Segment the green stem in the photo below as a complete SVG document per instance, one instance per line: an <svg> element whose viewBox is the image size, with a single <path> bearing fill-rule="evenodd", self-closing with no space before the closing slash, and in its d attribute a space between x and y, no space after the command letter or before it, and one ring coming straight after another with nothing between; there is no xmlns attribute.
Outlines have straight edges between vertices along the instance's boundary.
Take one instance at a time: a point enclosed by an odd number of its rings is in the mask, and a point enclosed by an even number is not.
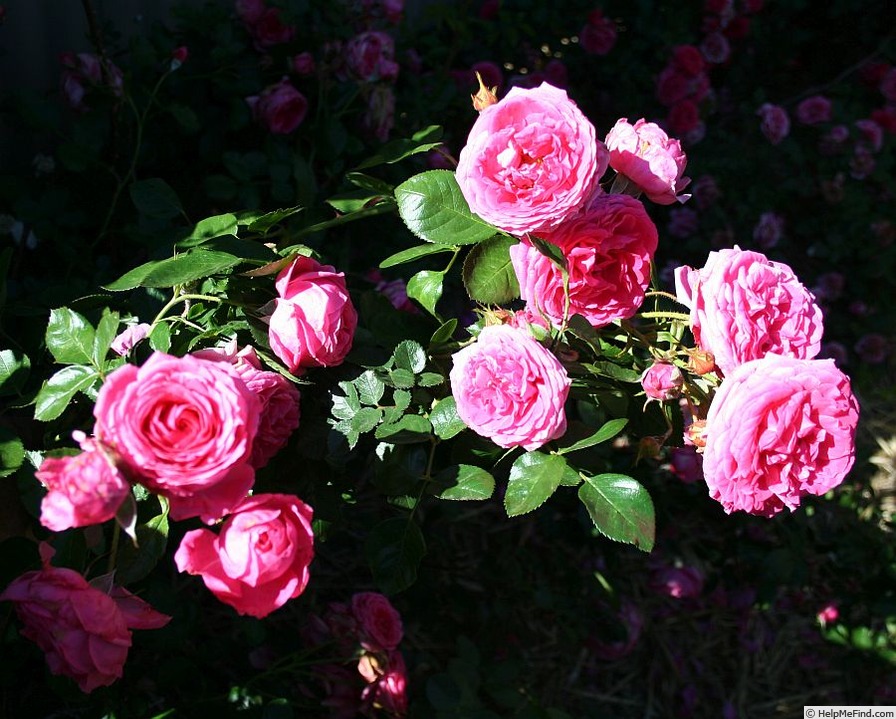
<svg viewBox="0 0 896 719"><path fill-rule="evenodd" d="M664 311L659 311L655 312L649 312L641 313L637 316L647 319L669 319L678 320L686 323L690 323L690 315L683 313Z"/></svg>
<svg viewBox="0 0 896 719"><path fill-rule="evenodd" d="M156 325L163 320L171 308L182 302L188 302L194 300L202 300L215 302L219 304L225 302L220 298L208 295L194 294L181 294L174 297L163 307L151 323L153 329Z"/></svg>

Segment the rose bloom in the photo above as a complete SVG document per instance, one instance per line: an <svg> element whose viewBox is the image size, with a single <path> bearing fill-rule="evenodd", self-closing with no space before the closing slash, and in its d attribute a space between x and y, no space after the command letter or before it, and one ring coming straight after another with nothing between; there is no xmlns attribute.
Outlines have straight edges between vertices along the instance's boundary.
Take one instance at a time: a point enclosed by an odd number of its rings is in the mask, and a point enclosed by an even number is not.
<svg viewBox="0 0 896 719"><path fill-rule="evenodd" d="M685 266L676 270L676 290L679 301L690 308L691 328L698 346L714 355L716 364L726 375L739 365L772 352L799 358L811 359L818 353L823 329L822 313L810 291L799 281L789 266L769 260L761 253L735 248L711 252L705 266L698 270Z"/></svg>
<svg viewBox="0 0 896 719"><path fill-rule="evenodd" d="M309 76L315 73L316 65L313 55L309 52L305 51L294 56L290 62L290 66L293 72L300 76Z"/></svg>
<svg viewBox="0 0 896 719"><path fill-rule="evenodd" d="M668 65L661 72L657 80L657 99L662 105L670 106L678 102L687 98L691 95L692 76L682 72L673 65Z"/></svg>
<svg viewBox="0 0 896 719"><path fill-rule="evenodd" d="M265 49L288 42L292 39L296 31L295 26L283 24L280 14L280 9L276 7L265 8L257 19L251 24L249 28L258 49Z"/></svg>
<svg viewBox="0 0 896 719"><path fill-rule="evenodd" d="M702 592L704 584L703 573L695 567L687 566L677 567L665 566L654 570L649 581L649 586L651 590L659 594L663 594L676 599L689 599L698 597Z"/></svg>
<svg viewBox="0 0 896 719"><path fill-rule="evenodd" d="M883 128L887 132L891 134L896 134L896 106L886 106L888 107L878 108L871 112L871 119Z"/></svg>
<svg viewBox="0 0 896 719"><path fill-rule="evenodd" d="M776 213L772 212L765 212L760 215L759 219L753 230L753 238L761 249L770 249L776 246L780 240L783 234L784 221L782 217Z"/></svg>
<svg viewBox="0 0 896 719"><path fill-rule="evenodd" d="M360 640L363 647L368 651L381 652L395 649L401 641L403 634L403 628L400 615L384 595L374 592L362 592L354 594L351 600L351 608L360 630Z"/></svg>
<svg viewBox="0 0 896 719"><path fill-rule="evenodd" d="M861 141L867 144L872 152L880 152L883 142L883 129L878 123L871 119L860 119L855 122L855 127L861 132Z"/></svg>
<svg viewBox="0 0 896 719"><path fill-rule="evenodd" d="M115 97L121 97L123 93L123 73L113 62L107 61L107 77L104 77L101 61L96 55L89 53L76 53L66 52L61 55L61 62L63 66L61 77L62 93L68 105L75 110L84 111L88 109L84 99L89 89L105 86Z"/></svg>
<svg viewBox="0 0 896 719"><path fill-rule="evenodd" d="M381 665L368 655L364 655L359 663L359 673L369 682L362 692L362 713L368 716L374 716L370 712L374 709L380 709L395 717L405 717L408 708L407 693L407 672L403 655L398 651L390 651L386 658L385 665Z"/></svg>
<svg viewBox="0 0 896 719"><path fill-rule="evenodd" d="M248 388L256 394L261 404L258 430L254 439L249 464L256 469L264 467L287 443L294 430L299 426L300 414L300 392L294 384L277 372L264 370L253 346L247 346L238 351L235 340L226 347L194 352L193 356L212 360L229 362Z"/></svg>
<svg viewBox="0 0 896 719"><path fill-rule="evenodd" d="M829 121L831 118L832 105L829 99L821 95L816 95L805 99L799 103L796 109L796 116L798 121L804 124L816 124Z"/></svg>
<svg viewBox="0 0 896 719"><path fill-rule="evenodd" d="M266 10L266 6L264 0L235 0L235 10L239 18L245 23L251 25L258 21Z"/></svg>
<svg viewBox="0 0 896 719"><path fill-rule="evenodd" d="M690 135L695 133L700 127L699 109L693 101L686 99L676 103L670 108L667 120L669 128L672 132L680 135L691 144L695 144L702 136L705 132L705 129L699 132L700 137L691 139Z"/></svg>
<svg viewBox="0 0 896 719"><path fill-rule="evenodd" d="M518 235L552 230L577 210L590 195L607 166L606 149L596 139L594 127L561 89L544 84L532 89L512 88L503 100L484 109L479 115L460 154L456 175L457 181L472 211L486 221L512 234Z"/></svg>
<svg viewBox="0 0 896 719"><path fill-rule="evenodd" d="M312 258L297 256L294 261L280 272L275 283L278 294L274 311L269 320L269 337L272 350L284 362L291 372L295 373L301 368L321 366L335 366L341 364L351 347L358 317L349 295L343 273L337 273L332 266L322 265Z"/></svg>
<svg viewBox="0 0 896 719"><path fill-rule="evenodd" d="M179 571L201 576L207 588L221 601L231 606L240 614L262 618L301 594L309 580L309 566L313 557L312 509L295 496L282 494L258 494L244 499L223 523L218 535L205 528L187 532L173 557Z"/></svg>
<svg viewBox="0 0 896 719"><path fill-rule="evenodd" d="M710 406L707 418L704 475L711 497L721 502L727 514L737 510L768 517L786 508L794 510L804 495L822 495L841 483L852 466L855 454L854 436L858 419L858 405L851 391L848 377L837 369L833 360L810 360L770 354L738 366L721 384Z"/></svg>
<svg viewBox="0 0 896 719"><path fill-rule="evenodd" d="M705 70L705 61L699 50L694 45L680 45L673 48L673 53L671 61L672 66L689 76L696 76Z"/></svg>
<svg viewBox="0 0 896 719"><path fill-rule="evenodd" d="M43 547L44 567L40 570L27 572L12 581L0 596L0 601L12 601L23 627L21 633L43 651L51 673L70 677L76 681L82 692L88 693L101 686L108 686L121 677L132 639L130 628L148 629L163 627L171 618L155 611L148 604L121 588L114 589L112 596L90 585L82 575L70 569L53 567L49 563L49 555Z"/></svg>
<svg viewBox="0 0 896 719"><path fill-rule="evenodd" d="M173 519L200 516L208 523L218 519L245 496L254 482L254 471L248 463L259 422L261 406L257 397L230 368L220 363L189 356L178 358L157 351L140 368L127 364L112 372L101 387L94 410L96 438L114 450L144 485L169 499Z"/></svg>
<svg viewBox="0 0 896 719"><path fill-rule="evenodd" d="M459 416L474 432L490 439L499 446L505 448L520 446L527 450L533 450L565 434L567 423L564 407L571 383L563 367L554 355L527 332L507 325L494 325L483 328L475 343L455 352L449 377Z"/></svg>
<svg viewBox="0 0 896 719"><path fill-rule="evenodd" d="M271 133L278 134L288 134L294 131L303 121L307 113L308 103L304 95L295 88L285 76L279 83L267 87L260 95L248 97L246 101L253 113L256 120Z"/></svg>
<svg viewBox="0 0 896 719"><path fill-rule="evenodd" d="M400 69L394 58L394 42L391 36L381 31L366 31L352 38L347 44L345 49L347 66L352 75L357 79L367 82L374 82L378 80L395 80Z"/></svg>
<svg viewBox="0 0 896 719"><path fill-rule="evenodd" d="M543 237L562 250L568 266L569 314L581 314L595 327L602 327L617 319L629 318L636 313L650 279L650 266L658 241L657 230L640 201L628 195L615 194L597 196L587 209ZM510 257L519 282L522 299L549 318L557 327L562 324L566 307L563 278L560 268L535 248L524 242L510 248Z"/></svg>
<svg viewBox="0 0 896 719"><path fill-rule="evenodd" d="M642 373L641 382L642 388L649 399L664 401L672 399L679 395L684 381L683 375L678 367L668 362L655 362Z"/></svg>
<svg viewBox="0 0 896 719"><path fill-rule="evenodd" d="M788 114L782 107L768 103L764 103L757 111L761 119L760 129L767 139L774 145L779 144L783 139L789 135L790 129L790 122Z"/></svg>
<svg viewBox="0 0 896 719"><path fill-rule="evenodd" d="M94 441L91 447L77 455L56 458L48 457L44 459L35 475L49 491L41 501L40 523L52 531L61 531L75 527L82 527L101 523L114 517L118 509L130 491L130 487L110 455Z"/></svg>
<svg viewBox="0 0 896 719"><path fill-rule="evenodd" d="M706 35L700 45L700 50L706 61L712 64L721 64L727 61L730 56L730 45L727 38L722 34L718 32L713 32Z"/></svg>
<svg viewBox="0 0 896 719"><path fill-rule="evenodd" d="M665 205L672 204L678 199L677 194L690 182L689 178L682 177L688 161L678 140L670 138L658 125L640 119L631 125L626 118L621 118L607 134L605 141L609 154L609 165L618 173L624 175L641 189L651 201Z"/></svg>
<svg viewBox="0 0 896 719"><path fill-rule="evenodd" d="M147 323L140 323L138 324L129 326L113 339L110 348L117 354L121 356L126 356L134 346L149 336L152 327Z"/></svg>
<svg viewBox="0 0 896 719"><path fill-rule="evenodd" d="M675 477L685 484L691 484L702 479L702 454L698 453L695 447L690 446L672 448L670 452L668 468Z"/></svg>
<svg viewBox="0 0 896 719"><path fill-rule="evenodd" d="M612 49L617 39L617 33L616 24L612 19L604 17L601 9L596 9L589 13L588 21L579 33L579 43L586 53L602 56L608 54Z"/></svg>

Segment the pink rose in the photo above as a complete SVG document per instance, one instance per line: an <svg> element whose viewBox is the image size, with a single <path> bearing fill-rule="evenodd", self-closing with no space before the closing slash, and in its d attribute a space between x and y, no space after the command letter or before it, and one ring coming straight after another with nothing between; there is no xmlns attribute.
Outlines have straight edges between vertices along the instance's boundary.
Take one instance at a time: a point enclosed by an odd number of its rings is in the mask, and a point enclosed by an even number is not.
<svg viewBox="0 0 896 719"><path fill-rule="evenodd" d="M293 262L281 271L276 280L276 287L279 296L269 322L269 336L272 350L294 374L301 368L320 366L335 366L341 364L351 347L358 318L347 289L343 272L337 273L332 266L323 265L308 257L298 256Z"/></svg>
<svg viewBox="0 0 896 719"><path fill-rule="evenodd" d="M779 144L783 139L789 135L790 129L790 122L788 114L782 107L768 103L764 103L757 111L761 119L760 129L767 139L774 145Z"/></svg>
<svg viewBox="0 0 896 719"><path fill-rule="evenodd" d="M266 6L264 0L235 0L235 10L239 18L248 25L252 25L258 21L266 10Z"/></svg>
<svg viewBox="0 0 896 719"><path fill-rule="evenodd" d="M294 430L299 426L300 414L300 392L294 384L277 372L262 370L260 361L254 348L248 345L237 352L235 340L230 347L193 352L193 356L212 360L229 362L251 392L255 393L261 404L259 423L249 463L255 470L264 467L287 443Z"/></svg>
<svg viewBox="0 0 896 719"><path fill-rule="evenodd" d="M670 454L669 469L675 477L685 484L691 484L703 478L702 467L702 454L699 454L694 446L680 447L672 448Z"/></svg>
<svg viewBox="0 0 896 719"><path fill-rule="evenodd" d="M676 289L679 301L690 308L691 328L698 346L714 355L716 364L727 376L737 365L773 353L811 360L819 352L823 326L822 313L808 289L802 285L788 265L771 261L761 253L735 248L711 252L705 266L699 270L683 266L676 270Z"/></svg>
<svg viewBox="0 0 896 719"><path fill-rule="evenodd" d="M368 82L374 82L378 80L395 80L400 69L394 58L394 41L388 34L380 31L368 31L353 37L345 47L346 64L350 72L356 79Z"/></svg>
<svg viewBox="0 0 896 719"><path fill-rule="evenodd" d="M360 629L360 640L363 647L368 651L381 652L395 649L401 641L403 634L403 628L400 615L384 595L374 592L363 592L354 594L351 600L351 609Z"/></svg>
<svg viewBox="0 0 896 719"><path fill-rule="evenodd" d="M782 217L776 213L772 212L765 212L760 215L759 220L753 231L753 238L761 249L770 249L776 246L783 235L784 221Z"/></svg>
<svg viewBox="0 0 896 719"><path fill-rule="evenodd" d="M702 73L705 68L705 61L698 48L692 45L682 45L674 47L671 61L671 65L683 73L689 76L694 77Z"/></svg>
<svg viewBox="0 0 896 719"><path fill-rule="evenodd" d="M419 310L410 299L407 294L407 285L401 278L390 281L383 279L378 280L376 285L375 290L385 296L393 307L401 311L413 314L418 314Z"/></svg>
<svg viewBox="0 0 896 719"><path fill-rule="evenodd" d="M674 104L669 110L667 121L668 126L671 131L681 136L687 142L693 145L700 140L705 132L705 128L701 128L699 110L696 104L691 100L685 99Z"/></svg>
<svg viewBox="0 0 896 719"><path fill-rule="evenodd" d="M16 613L23 624L22 635L36 643L44 653L51 673L70 677L76 681L81 691L88 693L101 686L108 686L121 677L132 639L130 628L160 628L169 622L170 617L155 611L147 604L119 587L111 596L88 583L83 576L70 569L53 567L49 563L49 556L42 550L45 557L43 569L28 572L13 580L0 596L0 601L12 601L15 605Z"/></svg>
<svg viewBox="0 0 896 719"><path fill-rule="evenodd" d="M257 48L264 49L288 42L292 39L296 31L295 26L283 24L280 14L280 9L276 7L265 8L257 19L250 24L249 28Z"/></svg>
<svg viewBox="0 0 896 719"><path fill-rule="evenodd" d="M474 432L490 439L499 446L506 448L521 446L530 451L563 435L567 425L564 407L571 381L557 358L527 332L507 325L487 326L481 331L475 343L455 353L449 377L459 416Z"/></svg>
<svg viewBox="0 0 896 719"><path fill-rule="evenodd" d="M658 240L657 231L640 201L630 196L614 194L597 196L586 210L543 237L561 249L568 264L569 314L581 314L595 327L602 327L617 319L628 318L635 314L643 300L645 290L650 280L650 265ZM520 285L521 297L558 326L562 324L567 305L561 269L535 248L523 242L510 248L510 257Z"/></svg>
<svg viewBox="0 0 896 719"><path fill-rule="evenodd" d="M389 716L402 717L406 715L408 707L407 692L407 672L403 655L397 651L390 651L383 666L361 668L360 664L366 659L370 663L369 654L365 656L359 664L359 670L365 678L372 677L372 681L362 690L362 712L369 716L371 709L380 709L386 712ZM370 673L371 668L374 674Z"/></svg>
<svg viewBox="0 0 896 719"><path fill-rule="evenodd" d="M861 142L866 143L872 152L879 152L883 144L883 129L878 123L871 119L859 119L854 123L856 128L861 132Z"/></svg>
<svg viewBox="0 0 896 719"><path fill-rule="evenodd" d="M305 77L315 74L316 64L312 54L306 51L298 54L293 57L290 63L292 69L297 75Z"/></svg>
<svg viewBox="0 0 896 719"><path fill-rule="evenodd" d="M624 175L641 189L651 201L661 204L673 204L678 199L677 194L690 182L689 178L682 177L687 163L687 158L678 140L672 139L657 125L640 119L631 126L626 118L621 118L607 134L605 141L609 154L609 165L618 173Z"/></svg>
<svg viewBox="0 0 896 719"><path fill-rule="evenodd" d="M562 90L544 84L532 89L512 88L503 100L484 109L479 115L460 154L456 177L471 210L488 222L514 235L551 230L576 211L589 196L607 167L606 149L596 140L594 127Z"/></svg>
<svg viewBox="0 0 896 719"><path fill-rule="evenodd" d="M170 499L172 516L175 520L198 515L210 523L222 516L246 495L254 481L254 473L248 462L259 423L260 403L256 396L234 372L220 363L189 356L178 358L157 351L139 368L126 364L110 374L100 390L94 410L96 437L116 452L146 487Z"/></svg>
<svg viewBox="0 0 896 719"><path fill-rule="evenodd" d="M795 510L804 495L822 495L841 483L852 466L855 454L854 436L858 419L858 405L851 391L848 377L837 369L833 360L800 359L771 354L738 366L722 383L710 406L707 418L704 475L712 498L721 502L726 512L740 510L769 517L785 508Z"/></svg>
<svg viewBox="0 0 896 719"><path fill-rule="evenodd" d="M312 509L295 496L280 494L258 494L245 499L224 522L218 535L207 529L198 529L187 532L175 554L174 559L179 571L201 576L207 588L221 601L231 606L240 614L262 618L301 594L309 580L309 565L313 557Z"/></svg>
<svg viewBox="0 0 896 719"><path fill-rule="evenodd" d="M700 46L700 50L707 62L714 64L721 64L725 62L729 59L731 51L729 41L722 33L716 32L711 32L705 36Z"/></svg>
<svg viewBox="0 0 896 719"><path fill-rule="evenodd" d="M278 134L288 134L294 131L303 121L307 113L308 103L304 95L300 92L284 77L279 83L269 86L259 95L246 98L246 102L250 107L256 120L271 133Z"/></svg>
<svg viewBox="0 0 896 719"><path fill-rule="evenodd" d="M685 599L696 598L702 593L704 582L703 573L695 567L687 566L678 567L670 566L664 566L656 569L652 574L649 581L649 586L651 590L659 594L663 594L676 599Z"/></svg>
<svg viewBox="0 0 896 719"><path fill-rule="evenodd" d="M66 52L62 54L61 59L63 70L61 76L62 92L67 104L74 110L83 111L88 109L85 98L90 89L104 87L116 97L121 97L123 93L123 73L113 62L107 60L104 72L100 58L94 54Z"/></svg>
<svg viewBox="0 0 896 719"><path fill-rule="evenodd" d="M668 362L655 362L642 373L641 383L646 395L650 399L662 401L673 399L679 395L684 381L683 375L678 367Z"/></svg>
<svg viewBox="0 0 896 719"><path fill-rule="evenodd" d="M140 323L138 324L129 326L113 339L111 345L111 349L117 354L121 356L127 355L134 346L149 336L152 327L146 323Z"/></svg>
<svg viewBox="0 0 896 719"><path fill-rule="evenodd" d="M602 56L608 54L615 44L617 37L616 23L612 19L604 17L601 9L596 9L589 14L588 21L579 33L579 41L581 46L586 53Z"/></svg>
<svg viewBox="0 0 896 719"><path fill-rule="evenodd" d="M816 95L805 99L799 103L796 109L796 116L798 121L804 124L817 124L831 120L832 103L829 99L821 95Z"/></svg>
<svg viewBox="0 0 896 719"><path fill-rule="evenodd" d="M692 94L692 88L694 81L692 77L682 72L674 66L670 65L664 68L657 79L657 99L662 105L670 106L687 98Z"/></svg>
<svg viewBox="0 0 896 719"><path fill-rule="evenodd" d="M112 458L98 443L94 443L78 455L44 459L35 475L49 491L41 501L41 524L53 531L61 531L75 527L82 527L101 523L114 517L118 509L130 491L130 487Z"/></svg>
<svg viewBox="0 0 896 719"><path fill-rule="evenodd" d="M839 617L839 610L837 604L834 602L830 602L821 608L817 613L817 620L823 625L830 623L836 622Z"/></svg>

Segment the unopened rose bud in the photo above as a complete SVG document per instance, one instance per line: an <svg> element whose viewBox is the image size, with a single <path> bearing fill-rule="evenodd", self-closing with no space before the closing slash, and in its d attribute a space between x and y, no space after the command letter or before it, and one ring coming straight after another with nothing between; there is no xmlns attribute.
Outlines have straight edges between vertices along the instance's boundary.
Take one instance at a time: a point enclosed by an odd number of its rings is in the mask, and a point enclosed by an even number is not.
<svg viewBox="0 0 896 719"><path fill-rule="evenodd" d="M471 95L472 102L474 109L478 112L482 112L485 108L497 103L498 99L496 94L497 86L490 89L486 87L478 70L476 76L479 83L479 91L475 94Z"/></svg>
<svg viewBox="0 0 896 719"><path fill-rule="evenodd" d="M667 362L656 362L645 370L641 378L642 387L649 399L664 401L672 399L679 395L684 381L682 374L678 367Z"/></svg>
<svg viewBox="0 0 896 719"><path fill-rule="evenodd" d="M702 450L706 445L706 420L695 420L685 431L684 436L684 440L686 444L697 447L698 451Z"/></svg>
<svg viewBox="0 0 896 719"><path fill-rule="evenodd" d="M707 351L694 348L687 351L688 357L688 370L694 374L702 376L716 370L715 360L713 354Z"/></svg>
<svg viewBox="0 0 896 719"><path fill-rule="evenodd" d="M189 55L189 49L185 46L179 46L172 51L171 56L170 68L172 71L176 70L185 63Z"/></svg>

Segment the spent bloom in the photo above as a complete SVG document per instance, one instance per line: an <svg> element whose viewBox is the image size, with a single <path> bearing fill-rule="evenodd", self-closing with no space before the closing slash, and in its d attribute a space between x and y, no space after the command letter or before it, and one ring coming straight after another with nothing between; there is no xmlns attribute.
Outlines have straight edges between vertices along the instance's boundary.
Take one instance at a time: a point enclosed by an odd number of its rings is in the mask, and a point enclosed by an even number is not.
<svg viewBox="0 0 896 719"><path fill-rule="evenodd" d="M472 211L486 221L512 234L518 235L551 230L559 225L578 209L590 195L607 166L606 149L596 139L594 127L563 91L546 83L531 89L515 87L501 101L482 110L471 129L467 143L460 153L456 176L458 184Z"/></svg>
<svg viewBox="0 0 896 719"><path fill-rule="evenodd" d="M768 517L786 508L794 510L804 495L822 495L841 483L852 466L855 455L854 439L859 409L851 390L849 380L836 366L833 360L811 360L770 354L736 367L721 384L710 406L706 422L706 446L704 452L704 475L711 497L719 501L727 513L737 510Z"/></svg>
<svg viewBox="0 0 896 719"><path fill-rule="evenodd" d="M506 448L521 446L529 451L563 435L567 425L564 407L571 383L563 367L554 355L527 332L508 325L494 325L483 328L475 342L455 353L449 377L459 416L474 432L490 439L499 446Z"/></svg>

